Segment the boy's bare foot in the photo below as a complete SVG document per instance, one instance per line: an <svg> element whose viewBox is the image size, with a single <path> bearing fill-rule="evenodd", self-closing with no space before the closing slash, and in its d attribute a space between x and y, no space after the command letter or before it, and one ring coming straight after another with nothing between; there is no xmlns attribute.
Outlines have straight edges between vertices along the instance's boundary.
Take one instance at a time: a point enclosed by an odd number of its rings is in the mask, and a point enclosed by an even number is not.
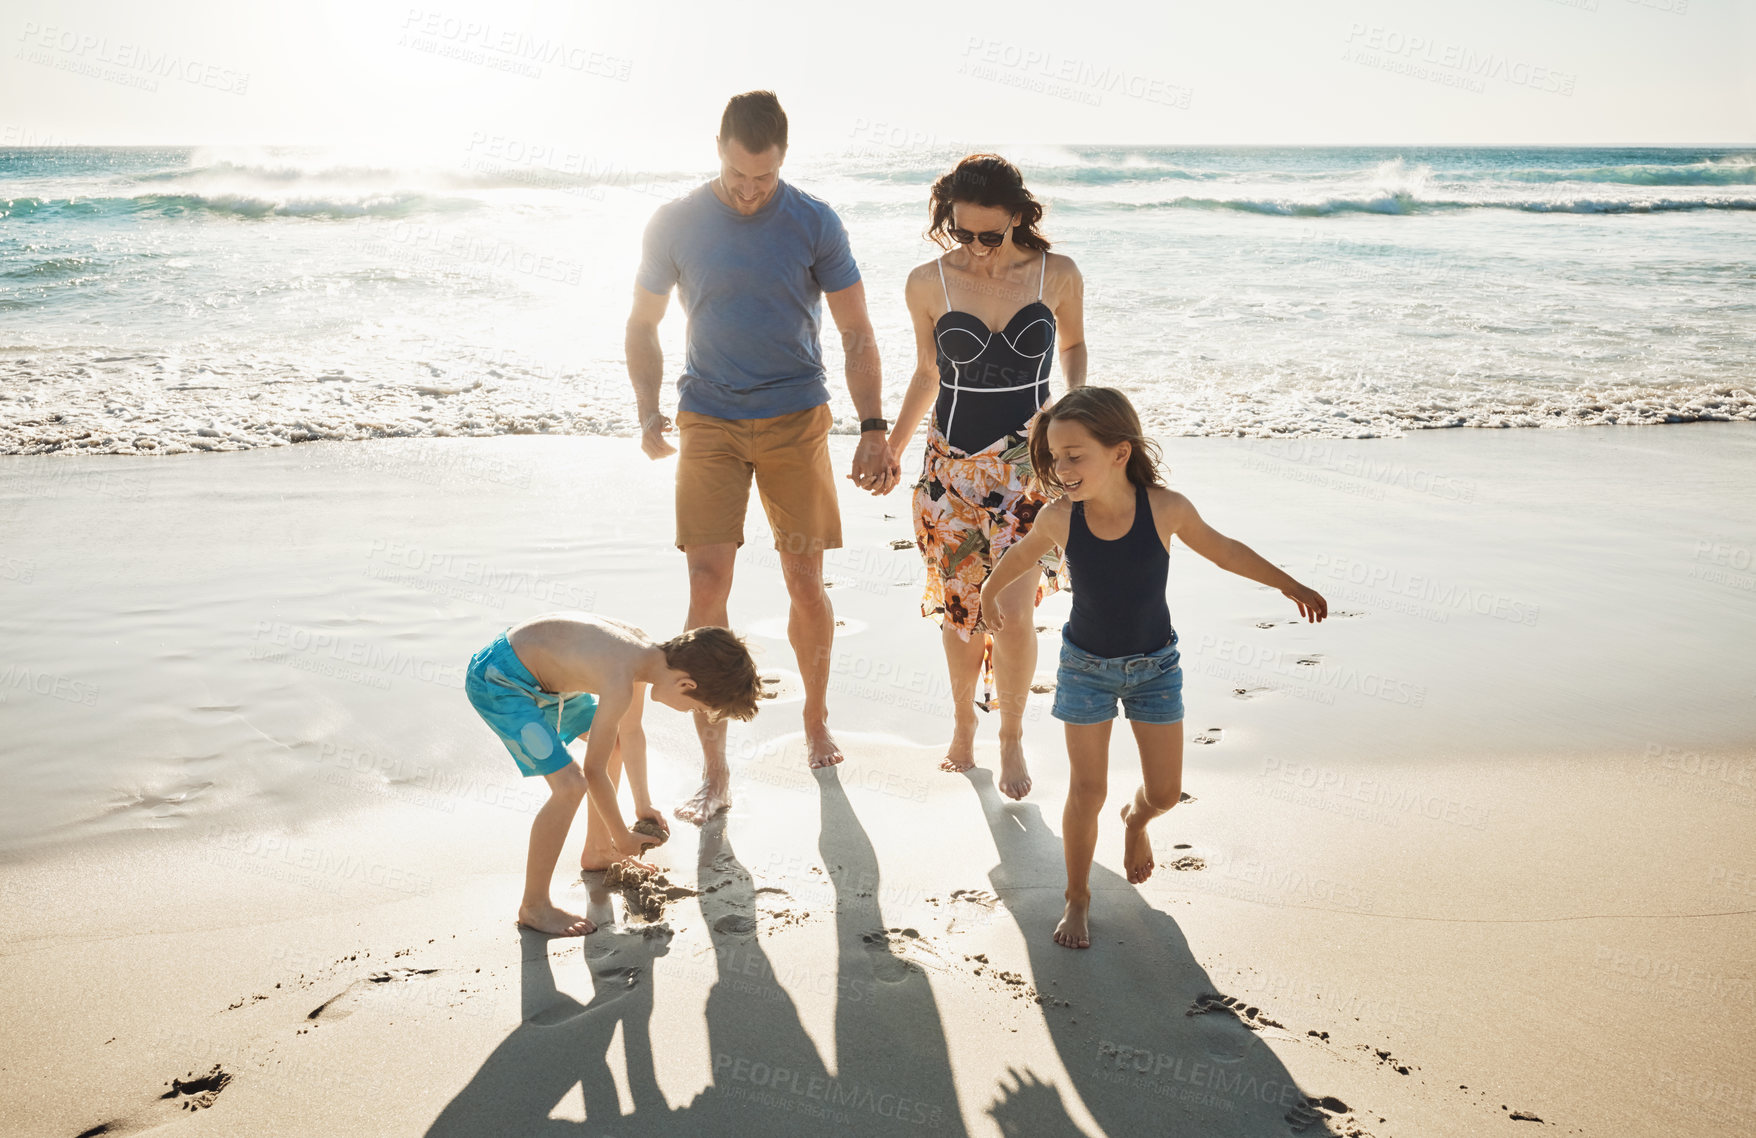
<svg viewBox="0 0 1756 1138"><path fill-rule="evenodd" d="M601 871L622 858L613 845L607 844L588 846L583 850L580 864L582 871L591 872Z"/></svg>
<svg viewBox="0 0 1756 1138"><path fill-rule="evenodd" d="M1056 943L1069 948L1085 949L1089 947L1088 919L1089 899L1081 901L1067 900L1063 915L1054 933L1054 939Z"/></svg>
<svg viewBox="0 0 1756 1138"><path fill-rule="evenodd" d="M961 707L954 725L954 732L945 757L938 767L943 771L957 773L968 771L974 766L974 740L980 722L970 707Z"/></svg>
<svg viewBox="0 0 1756 1138"><path fill-rule="evenodd" d="M710 780L705 782L693 796L674 810L674 817L700 826L732 804L728 786Z"/></svg>
<svg viewBox="0 0 1756 1138"><path fill-rule="evenodd" d="M1124 862L1126 879L1133 884L1140 884L1152 875L1154 868L1154 856L1144 821L1137 825L1131 820L1134 815L1133 802L1123 804L1121 817L1125 824L1125 849Z"/></svg>
<svg viewBox="0 0 1756 1138"><path fill-rule="evenodd" d="M1015 800L1020 800L1028 794L1032 785L1026 764L1021 737L1008 737L1003 735L1000 740L1001 760L1001 777L999 785L1000 792Z"/></svg>
<svg viewBox="0 0 1756 1138"><path fill-rule="evenodd" d="M539 907L521 905L517 924L554 936L583 936L595 931L596 925L589 919L556 907L551 904Z"/></svg>
<svg viewBox="0 0 1756 1138"><path fill-rule="evenodd" d="M807 749L810 769L818 769L841 763L844 759L843 753L832 737L826 725L806 726Z"/></svg>

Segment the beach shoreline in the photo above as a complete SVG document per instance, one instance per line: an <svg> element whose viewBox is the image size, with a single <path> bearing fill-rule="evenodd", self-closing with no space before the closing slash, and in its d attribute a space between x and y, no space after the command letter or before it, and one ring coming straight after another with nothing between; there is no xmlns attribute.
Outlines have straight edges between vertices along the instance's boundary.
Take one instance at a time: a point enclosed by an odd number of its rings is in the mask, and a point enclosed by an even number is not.
<svg viewBox="0 0 1756 1138"><path fill-rule="evenodd" d="M10 659L0 682L11 803L0 807L0 1004L11 1023L0 1057L11 1090L0 1133L178 1126L221 1134L675 1133L1021 1133L1142 1133L1174 1110L1201 1134L1476 1134L1540 1123L1584 1132L1740 1134L1750 1118L1756 864L1745 840L1756 804L1751 666L1725 649L1756 633L1755 505L1746 492L1756 433L1738 423L1653 431L1427 432L1374 440L1163 438L1171 480L1206 517L1329 597L1331 620L1304 626L1287 600L1174 549L1169 593L1186 671L1186 801L1152 828L1159 869L1139 891L1121 882L1119 804L1138 776L1130 743L1118 730L1094 884L1094 948L1073 954L1048 942L1062 884L1057 833L1066 780L1059 728L1038 695L1025 722L1035 788L1022 805L992 791L998 748L986 722L970 777L935 770L949 716L937 630L922 617L905 486L880 500L841 484L847 545L824 560L839 620L829 699L847 761L831 773L804 769L779 567L753 505L730 610L780 694L732 734L733 810L700 834L678 822L658 858L680 893L652 927L577 882L564 894L615 920L582 942L522 936L511 924L529 816L540 803L462 699L461 664L500 628L541 611L583 607L669 635L687 600L681 555L670 545L672 461L650 464L629 439L524 436L305 444L220 455L0 458L0 585ZM698 751L686 720L651 712L654 801L675 804L693 787ZM1041 607L1039 679L1050 680L1065 596ZM833 437L839 473L854 440Z"/></svg>

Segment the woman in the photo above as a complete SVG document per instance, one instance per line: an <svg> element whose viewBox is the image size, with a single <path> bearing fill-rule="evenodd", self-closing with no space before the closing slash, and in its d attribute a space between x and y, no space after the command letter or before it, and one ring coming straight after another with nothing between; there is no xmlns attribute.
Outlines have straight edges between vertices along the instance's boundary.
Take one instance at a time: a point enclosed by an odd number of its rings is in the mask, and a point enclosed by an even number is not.
<svg viewBox="0 0 1756 1138"><path fill-rule="evenodd" d="M1050 398L1049 372L1059 334L1061 371L1069 389L1084 385L1086 356L1083 340L1082 278L1070 257L1049 253L1050 243L1035 228L1044 213L1013 164L994 154L968 156L932 186L927 239L950 251L910 272L905 293L916 336L918 363L889 441L898 462L930 404L932 412L922 471L914 499L917 540L928 572L921 613L940 621L955 711L954 734L941 770L970 770L978 721L974 693L979 672L986 680L982 707L999 706L1002 767L999 789L1016 800L1031 786L1022 745L1022 719L1038 655L1031 609L1061 583L1062 575L1048 560L996 596L1004 627L991 634L981 619L981 587L1001 553L1026 534L1046 499L1032 489L1028 439L1031 423Z"/></svg>

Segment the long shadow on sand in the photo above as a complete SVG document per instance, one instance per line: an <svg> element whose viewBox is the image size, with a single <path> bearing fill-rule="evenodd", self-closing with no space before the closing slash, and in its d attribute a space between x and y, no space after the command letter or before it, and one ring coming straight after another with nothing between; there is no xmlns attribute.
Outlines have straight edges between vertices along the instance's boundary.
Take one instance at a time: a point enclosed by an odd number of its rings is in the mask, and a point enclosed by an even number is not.
<svg viewBox="0 0 1756 1138"><path fill-rule="evenodd" d="M653 993L669 937L602 932L587 937L585 951L596 994L584 1006L556 991L547 938L525 937L520 1022L434 1122L428 1138L460 1138L485 1134L644 1136L692 1134L733 1136L966 1134L953 1085L942 1021L924 970L909 958L910 938L885 930L874 850L832 768L817 772L821 808L820 853L834 891L837 939L836 967L797 967L784 974L789 985L810 987L836 1000L834 1074L801 1023L794 1001L758 936L757 887L732 848L723 815L703 828L698 857L699 904L712 944L715 974L705 1011L711 1083L685 1106L671 1110L657 1084L650 1039ZM634 1111L623 1116L607 1056L617 1026L621 1027ZM583 1097L586 1123L549 1118L578 1085Z"/></svg>
<svg viewBox="0 0 1756 1138"><path fill-rule="evenodd" d="M998 793L988 771L970 772L1001 861L989 875L993 889L1017 921L1029 955L1031 979L1038 991L1069 1004L1044 1006L1045 1021L1068 1076L1087 1109L1109 1138L1189 1138L1321 1136L1338 1133L1309 1103L1283 1064L1258 1034L1226 1010L1187 1015L1200 997L1220 992L1192 954L1175 920L1149 904L1124 878L1096 863L1092 870L1092 948L1065 950L1050 939L1062 911L1065 876L1060 839L1048 829L1036 804L1009 802ZM1019 1087L1000 1086L1000 1102L989 1111L1008 1135L1077 1133L1065 1116L1050 1121L1060 1102L1050 1089L1017 1076Z"/></svg>

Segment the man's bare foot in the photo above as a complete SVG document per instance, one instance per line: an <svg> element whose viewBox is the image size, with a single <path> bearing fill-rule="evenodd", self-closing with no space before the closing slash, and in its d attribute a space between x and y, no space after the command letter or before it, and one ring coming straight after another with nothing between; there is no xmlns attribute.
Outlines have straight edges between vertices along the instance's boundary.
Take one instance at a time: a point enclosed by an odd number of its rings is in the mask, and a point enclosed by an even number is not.
<svg viewBox="0 0 1756 1138"><path fill-rule="evenodd" d="M999 787L1002 794L1019 801L1029 793L1032 784L1026 764L1021 737L1008 737L1004 735L1000 739L1001 761L1001 775Z"/></svg>
<svg viewBox="0 0 1756 1138"><path fill-rule="evenodd" d="M939 767L942 771L957 773L968 771L974 766L974 743L979 721L970 708L960 708L960 714L954 723L954 733L946 754Z"/></svg>
<svg viewBox="0 0 1756 1138"><path fill-rule="evenodd" d="M1135 814L1133 802L1123 804L1121 817L1125 824L1125 851L1124 862L1126 879L1133 884L1139 884L1145 881L1152 875L1154 868L1154 855L1146 830L1145 819L1137 826L1132 820Z"/></svg>
<svg viewBox="0 0 1756 1138"><path fill-rule="evenodd" d="M807 749L810 769L818 769L841 763L844 759L843 753L832 737L826 725L818 725L806 728Z"/></svg>
<svg viewBox="0 0 1756 1138"><path fill-rule="evenodd" d="M1089 899L1081 901L1068 900L1062 917L1054 933L1054 941L1064 947L1082 949L1089 947L1088 919Z"/></svg>
<svg viewBox="0 0 1756 1138"><path fill-rule="evenodd" d="M554 936L583 936L595 931L596 925L591 920L549 904L539 907L521 905L517 924Z"/></svg>
<svg viewBox="0 0 1756 1138"><path fill-rule="evenodd" d="M700 826L731 805L729 790L724 784L707 781L692 797L674 810L674 817Z"/></svg>

